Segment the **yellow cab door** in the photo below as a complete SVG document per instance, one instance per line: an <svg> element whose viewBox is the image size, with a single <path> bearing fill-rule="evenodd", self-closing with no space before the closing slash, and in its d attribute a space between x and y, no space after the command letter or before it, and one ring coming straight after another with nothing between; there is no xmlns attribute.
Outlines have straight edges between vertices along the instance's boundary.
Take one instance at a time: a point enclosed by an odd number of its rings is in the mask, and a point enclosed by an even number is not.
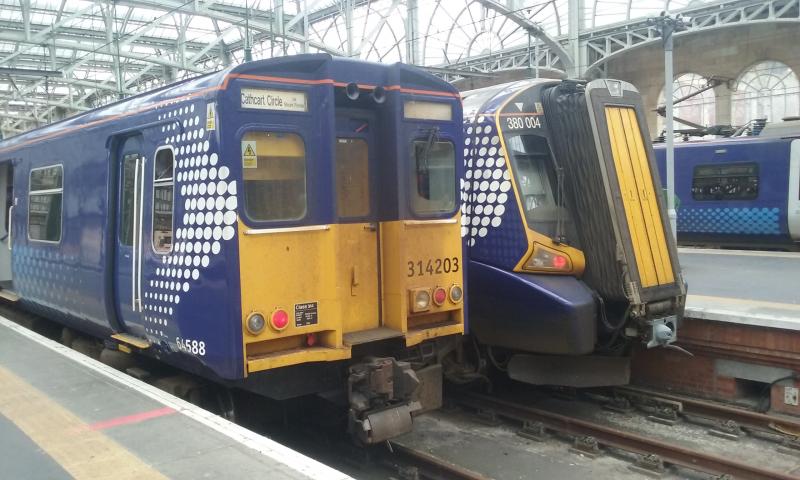
<svg viewBox="0 0 800 480"><path fill-rule="evenodd" d="M375 339L381 325L381 303L379 233L372 184L374 160L372 128L373 118L368 112L354 111L350 113L337 115L334 153L335 193L337 224L336 269L345 344L353 345Z"/></svg>

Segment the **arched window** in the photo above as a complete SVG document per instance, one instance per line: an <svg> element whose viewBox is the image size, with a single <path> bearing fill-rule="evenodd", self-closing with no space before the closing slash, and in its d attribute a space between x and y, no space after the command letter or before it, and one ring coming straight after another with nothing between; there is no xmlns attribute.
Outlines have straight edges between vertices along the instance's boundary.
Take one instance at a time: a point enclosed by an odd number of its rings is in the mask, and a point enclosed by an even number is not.
<svg viewBox="0 0 800 480"><path fill-rule="evenodd" d="M780 121L784 117L800 114L800 83L797 76L790 67L780 62L774 61L765 61L751 66L741 74L736 83L732 98L732 124L737 125L742 125L755 118L765 118L770 122Z"/></svg>
<svg viewBox="0 0 800 480"><path fill-rule="evenodd" d="M684 119L700 125L707 126L715 124L715 95L713 89L709 89L693 97L676 104L674 108L675 130L693 128L681 123L678 118ZM675 78L673 85L673 99L677 100L697 91L706 86L708 82L706 78L698 74L692 73L685 73ZM653 133L659 134L665 129L665 118L659 115L657 122L658 131ZM665 99L663 88L659 96L658 105L664 105Z"/></svg>

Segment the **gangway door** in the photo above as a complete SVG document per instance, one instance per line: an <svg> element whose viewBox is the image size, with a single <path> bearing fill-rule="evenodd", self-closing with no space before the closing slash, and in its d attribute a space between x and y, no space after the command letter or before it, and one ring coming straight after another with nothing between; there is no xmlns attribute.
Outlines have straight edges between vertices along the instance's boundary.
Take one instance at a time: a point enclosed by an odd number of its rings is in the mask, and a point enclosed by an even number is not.
<svg viewBox="0 0 800 480"><path fill-rule="evenodd" d="M589 83L566 81L543 92L543 104L548 120L556 161L565 173L565 186L570 212L577 225L587 264L584 280L607 301L623 301L638 304L684 295L685 288L680 278L676 245L669 230L664 202L660 193L660 184L644 122L642 102L639 93L628 83L607 80L596 80Z"/></svg>

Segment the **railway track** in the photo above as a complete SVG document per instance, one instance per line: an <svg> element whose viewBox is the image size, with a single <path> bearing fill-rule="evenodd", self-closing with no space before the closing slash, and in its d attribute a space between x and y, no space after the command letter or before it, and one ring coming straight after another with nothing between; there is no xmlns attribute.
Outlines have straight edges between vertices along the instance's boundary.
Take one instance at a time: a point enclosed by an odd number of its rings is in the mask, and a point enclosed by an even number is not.
<svg viewBox="0 0 800 480"><path fill-rule="evenodd" d="M401 461L403 465L394 465L403 480L418 480L422 479L439 480L490 480L490 478L446 461L428 453L420 450L407 447L395 442L389 441L390 449L393 455Z"/></svg>
<svg viewBox="0 0 800 480"><path fill-rule="evenodd" d="M737 438L746 434L777 441L787 447L797 449L800 454L800 420L784 417L779 417L723 404L675 394L664 393L636 387L616 387L610 400L612 406L625 408L626 403L632 407L636 405L651 409L655 416L668 420L682 418L692 422L709 424L713 433L733 438Z"/></svg>
<svg viewBox="0 0 800 480"><path fill-rule="evenodd" d="M616 449L633 453L639 457L634 468L646 472L659 474L664 473L669 464L700 472L718 476L727 476L739 479L764 480L797 480L796 476L781 472L764 469L735 460L732 455L725 457L696 450L664 441L592 422L513 402L480 394L465 394L456 400L460 405L485 414L489 414L523 424L522 434L528 436L546 436L549 431L575 438L575 448L589 455L600 454L603 448Z"/></svg>

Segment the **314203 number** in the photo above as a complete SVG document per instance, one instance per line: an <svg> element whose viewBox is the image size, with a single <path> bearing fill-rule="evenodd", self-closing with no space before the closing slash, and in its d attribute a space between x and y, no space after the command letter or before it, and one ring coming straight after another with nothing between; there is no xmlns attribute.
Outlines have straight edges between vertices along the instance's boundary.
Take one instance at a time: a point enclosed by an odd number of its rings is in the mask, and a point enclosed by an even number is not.
<svg viewBox="0 0 800 480"><path fill-rule="evenodd" d="M407 262L408 268L407 277L419 276L458 272L460 269L459 257L449 257L447 258L441 258L429 259L426 261L420 260Z"/></svg>

